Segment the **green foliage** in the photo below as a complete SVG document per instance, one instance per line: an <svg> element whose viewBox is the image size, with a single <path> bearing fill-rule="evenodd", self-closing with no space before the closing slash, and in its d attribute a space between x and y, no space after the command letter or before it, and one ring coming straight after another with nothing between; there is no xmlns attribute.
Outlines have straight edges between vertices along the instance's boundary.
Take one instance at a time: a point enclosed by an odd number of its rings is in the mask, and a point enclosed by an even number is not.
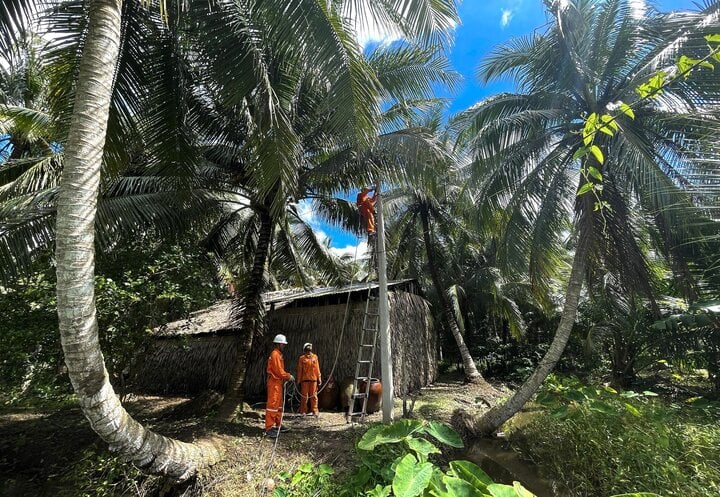
<svg viewBox="0 0 720 497"><path fill-rule="evenodd" d="M150 243L148 247L132 246L113 252L99 269L104 272L96 276L96 296L101 345L106 358L106 366L111 376L120 387L132 366L132 362L149 342L151 330L156 327L188 315L191 311L212 304L222 293L213 277L214 269L209 258L196 250L178 245L166 247Z"/></svg>
<svg viewBox="0 0 720 497"><path fill-rule="evenodd" d="M657 98L662 92L662 90L666 83L667 74L663 71L657 71L653 76L649 78L647 82L640 84L636 89L636 93L642 98Z"/></svg>
<svg viewBox="0 0 720 497"><path fill-rule="evenodd" d="M704 407L664 402L652 392L618 392L611 388L585 385L575 379L560 379L551 377L538 396L538 401L546 410L532 416L529 422L511 436L513 442L520 445L523 452L538 464L546 474L568 488L571 496L617 494L632 489L641 493L624 495L649 495L641 492L653 492L668 497L698 497L718 494L720 490L720 468L716 463L720 455L720 429L717 422L720 417L720 403L704 401Z"/></svg>
<svg viewBox="0 0 720 497"><path fill-rule="evenodd" d="M476 465L468 461L451 461L445 473L430 456L441 452L433 441L456 448L464 447L462 441L456 432L443 423L404 419L389 425L377 425L370 428L357 443L361 464L348 478L341 487L343 496L363 495L377 497L399 496L408 497L424 496L433 497L491 497L500 496L527 497L533 495L517 483L513 486L496 484Z"/></svg>
<svg viewBox="0 0 720 497"><path fill-rule="evenodd" d="M142 240L132 245L118 248L100 260L95 281L101 344L108 369L115 386L122 390L134 360L148 342L152 328L187 315L190 312L214 302L221 294L221 290L214 280L212 262L205 256L177 245L169 246L150 240ZM54 269L51 258L47 256L35 262L34 270L6 287L0 287L0 348L3 352L0 368L0 387L8 404L15 404L28 397L44 400L70 394L70 386L64 374L64 366L57 328Z"/></svg>
<svg viewBox="0 0 720 497"><path fill-rule="evenodd" d="M282 472L277 476L281 483L273 490L272 497L302 497L312 495L318 497L324 497L334 495L336 491L331 483L331 478L334 473L334 469L330 466L326 464L321 464L316 467L309 463L300 464L294 474Z"/></svg>
<svg viewBox="0 0 720 497"><path fill-rule="evenodd" d="M93 448L84 450L79 460L68 468L63 479L62 489L58 493L58 497L114 497L122 495L134 495L139 496L156 495L162 484L162 478L157 476L149 476L117 455L111 454L103 450L99 451Z"/></svg>
<svg viewBox="0 0 720 497"><path fill-rule="evenodd" d="M711 382L716 393L720 392L720 313L717 309L717 301L695 304L682 313L673 314L661 320L656 321L651 328L655 335L661 338L659 345L659 350L662 355L661 359L668 359L681 361L696 368L704 368L708 370Z"/></svg>
<svg viewBox="0 0 720 497"><path fill-rule="evenodd" d="M16 403L26 396L31 396L37 399L45 400L69 393L68 384L57 376L63 365L57 332L57 317L55 309L55 284L53 268L48 265L45 269L39 269L25 277L17 279L12 286L0 288L0 348L3 352L0 362L0 389L7 404Z"/></svg>

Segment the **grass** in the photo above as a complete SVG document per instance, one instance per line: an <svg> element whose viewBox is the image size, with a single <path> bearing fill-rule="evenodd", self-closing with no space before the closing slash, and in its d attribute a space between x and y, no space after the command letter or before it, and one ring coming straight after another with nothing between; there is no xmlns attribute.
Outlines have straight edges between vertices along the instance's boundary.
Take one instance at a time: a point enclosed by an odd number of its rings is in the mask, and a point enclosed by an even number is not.
<svg viewBox="0 0 720 497"><path fill-rule="evenodd" d="M510 431L512 443L527 457L537 464L545 476L565 486L570 496L606 496L628 492L651 492L667 497L703 497L720 494L720 404L700 400L692 403L668 402L653 396L651 392L640 394L582 387L576 384L570 387L556 384L549 387L539 397L545 408L525 415L514 423Z"/></svg>

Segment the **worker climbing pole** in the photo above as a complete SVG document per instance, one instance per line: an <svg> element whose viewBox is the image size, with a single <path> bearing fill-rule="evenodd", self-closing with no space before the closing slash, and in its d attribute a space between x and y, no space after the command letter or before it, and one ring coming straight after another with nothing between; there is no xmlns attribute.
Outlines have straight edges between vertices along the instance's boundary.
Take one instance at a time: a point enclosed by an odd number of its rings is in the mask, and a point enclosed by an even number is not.
<svg viewBox="0 0 720 497"><path fill-rule="evenodd" d="M379 294L378 309L378 329L381 358L381 374L383 385L382 393L383 413L383 423L389 423L393 421L393 402L394 392L392 366L391 341L389 326L389 304L387 293L386 260L384 232L384 222L382 210L382 199L380 193L380 181L375 188L363 187L357 198L357 203L361 217L365 220L366 230L368 234L368 245L375 241L375 247ZM369 196L369 192L373 192L373 197Z"/></svg>
<svg viewBox="0 0 720 497"><path fill-rule="evenodd" d="M375 218L375 205L376 201L379 196L379 191L375 188L363 187L357 196L356 203L358 207L361 218L365 221L365 225L369 240L376 236ZM369 192L373 192L373 197L369 196Z"/></svg>

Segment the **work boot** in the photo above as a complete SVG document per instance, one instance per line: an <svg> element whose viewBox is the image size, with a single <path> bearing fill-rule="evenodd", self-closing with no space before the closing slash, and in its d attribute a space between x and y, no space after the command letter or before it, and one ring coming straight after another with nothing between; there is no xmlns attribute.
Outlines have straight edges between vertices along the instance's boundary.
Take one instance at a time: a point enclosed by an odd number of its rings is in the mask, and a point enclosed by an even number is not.
<svg viewBox="0 0 720 497"><path fill-rule="evenodd" d="M278 431L276 427L272 427L263 434L269 438L277 438L278 435Z"/></svg>
<svg viewBox="0 0 720 497"><path fill-rule="evenodd" d="M290 427L289 427L285 425L281 425L280 429L279 427L279 432L286 432L290 431Z"/></svg>

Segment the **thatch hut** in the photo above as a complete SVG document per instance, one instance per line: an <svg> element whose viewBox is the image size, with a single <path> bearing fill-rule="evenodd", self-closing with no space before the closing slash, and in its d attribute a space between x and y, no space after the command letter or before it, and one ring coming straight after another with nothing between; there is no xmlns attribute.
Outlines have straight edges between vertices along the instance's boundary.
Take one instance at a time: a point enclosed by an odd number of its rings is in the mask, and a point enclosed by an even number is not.
<svg viewBox="0 0 720 497"><path fill-rule="evenodd" d="M266 359L272 347L271 341L275 334L284 333L290 341L284 352L286 367L293 374L304 342L312 342L321 362L321 369L324 377L332 373L336 380L354 376L359 343L368 295L377 295L377 284L362 283L340 288L333 287L310 290L292 290L266 293L263 297L267 312L265 334L255 339L249 359L245 385L246 396L253 397L264 395ZM192 314L188 319L170 323L156 330L156 338L135 376L135 389L147 393L196 393L208 389L225 391L236 353L235 330L230 324L230 301L223 301L209 308ZM436 344L428 302L419 294L414 279L388 282L395 393L401 395L431 383L437 375ZM373 376L380 376L379 352L378 348L373 369Z"/></svg>

